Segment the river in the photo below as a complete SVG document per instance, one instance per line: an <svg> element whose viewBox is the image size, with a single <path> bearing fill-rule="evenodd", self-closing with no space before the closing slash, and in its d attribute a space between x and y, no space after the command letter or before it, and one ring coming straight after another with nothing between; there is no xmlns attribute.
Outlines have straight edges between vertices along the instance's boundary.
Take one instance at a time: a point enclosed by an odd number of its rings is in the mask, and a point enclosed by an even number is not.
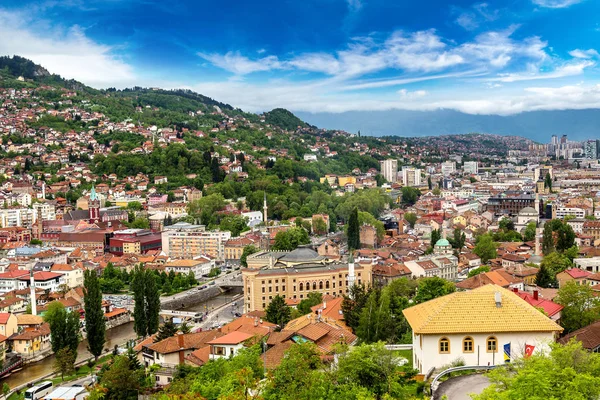
<svg viewBox="0 0 600 400"><path fill-rule="evenodd" d="M26 365L22 370L2 379L2 383L7 383L11 388L16 387L46 375L53 372L53 366L55 357L53 355L35 363ZM111 349L116 345L122 345L131 339L135 339L136 335L133 329L133 322L129 322L106 331L106 339L105 348ZM79 344L77 362L84 361L92 357L87 348L87 340L84 340Z"/></svg>

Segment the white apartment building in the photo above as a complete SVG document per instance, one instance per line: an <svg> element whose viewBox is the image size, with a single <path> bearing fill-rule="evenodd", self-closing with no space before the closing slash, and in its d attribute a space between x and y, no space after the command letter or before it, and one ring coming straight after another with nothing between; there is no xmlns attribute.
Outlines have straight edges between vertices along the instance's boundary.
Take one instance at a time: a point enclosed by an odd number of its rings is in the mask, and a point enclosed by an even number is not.
<svg viewBox="0 0 600 400"><path fill-rule="evenodd" d="M592 273L596 273L600 272L600 257L592 257L588 258L576 258L572 261L575 267Z"/></svg>
<svg viewBox="0 0 600 400"><path fill-rule="evenodd" d="M456 162L454 161L446 161L441 164L441 171L444 176L448 176L456 172Z"/></svg>
<svg viewBox="0 0 600 400"><path fill-rule="evenodd" d="M478 174L478 162L476 161L465 161L463 167L463 172L466 174L471 174L475 175Z"/></svg>
<svg viewBox="0 0 600 400"><path fill-rule="evenodd" d="M402 172L402 181L404 186L408 186L415 187L421 186L421 170L416 168L403 167Z"/></svg>
<svg viewBox="0 0 600 400"><path fill-rule="evenodd" d="M398 160L394 159L384 160L380 161L381 173L386 180L393 183L397 181L398 171Z"/></svg>
<svg viewBox="0 0 600 400"><path fill-rule="evenodd" d="M31 226L35 219L35 214L33 209L25 208L9 208L5 209L0 209L0 228L13 227L20 227Z"/></svg>
<svg viewBox="0 0 600 400"><path fill-rule="evenodd" d="M567 216L573 216L576 218L583 218L587 215L586 214L585 210L581 208L569 207L556 207L555 212L555 218L563 218Z"/></svg>
<svg viewBox="0 0 600 400"><path fill-rule="evenodd" d="M34 215L34 221L37 222L37 218L38 208L41 212L41 216L43 220L47 221L56 220L56 210L55 206L50 204L44 203L36 203L33 205Z"/></svg>
<svg viewBox="0 0 600 400"><path fill-rule="evenodd" d="M165 227L162 233L162 249L164 253L173 258L192 259L199 256L207 255L219 261L224 260L224 243L231 238L231 232L217 230L207 231L204 225L195 225L183 222Z"/></svg>
<svg viewBox="0 0 600 400"><path fill-rule="evenodd" d="M198 280L205 276L209 275L210 271L215 267L215 260L204 256L196 259L190 259L174 260L169 262L165 264L165 270L167 273L172 271L179 274L188 275L191 271Z"/></svg>

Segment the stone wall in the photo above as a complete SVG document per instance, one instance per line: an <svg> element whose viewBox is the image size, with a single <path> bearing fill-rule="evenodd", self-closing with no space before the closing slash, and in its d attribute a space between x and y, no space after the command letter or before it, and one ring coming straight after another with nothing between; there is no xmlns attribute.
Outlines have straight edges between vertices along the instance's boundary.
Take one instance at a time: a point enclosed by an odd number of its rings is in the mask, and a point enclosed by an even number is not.
<svg viewBox="0 0 600 400"><path fill-rule="evenodd" d="M209 286L208 288L198 291L194 291L188 292L186 296L174 299L167 301L161 303L161 309L172 310L178 310L195 305L201 303L205 302L223 293L219 286Z"/></svg>

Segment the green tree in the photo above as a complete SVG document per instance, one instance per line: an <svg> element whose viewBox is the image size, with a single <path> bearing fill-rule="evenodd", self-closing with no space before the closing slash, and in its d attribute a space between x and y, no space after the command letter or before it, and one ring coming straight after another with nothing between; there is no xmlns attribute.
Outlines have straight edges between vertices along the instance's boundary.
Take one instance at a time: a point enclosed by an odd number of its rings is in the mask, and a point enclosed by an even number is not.
<svg viewBox="0 0 600 400"><path fill-rule="evenodd" d="M401 189L401 201L404 206L410 206L414 205L417 201L421 194L421 192L417 189L412 187L406 186Z"/></svg>
<svg viewBox="0 0 600 400"><path fill-rule="evenodd" d="M406 220L409 225L412 230L417 220L417 215L414 213L408 212L404 214L404 220Z"/></svg>
<svg viewBox="0 0 600 400"><path fill-rule="evenodd" d="M222 217L219 224L219 228L224 231L230 231L232 236L237 237L243 232L249 229L247 222L247 218L243 217L239 215L227 215Z"/></svg>
<svg viewBox="0 0 600 400"><path fill-rule="evenodd" d="M554 219L545 223L543 233L542 246L543 254L546 255L555 250L562 253L575 245L575 234L571 226L562 220Z"/></svg>
<svg viewBox="0 0 600 400"><path fill-rule="evenodd" d="M427 278L420 278L417 289L417 293L413 300L417 303L422 303L454 292L456 289L454 284L442 278L436 277L431 277Z"/></svg>
<svg viewBox="0 0 600 400"><path fill-rule="evenodd" d="M350 215L348 223L347 238L348 236L347 242L349 251L360 249L360 230L358 216L358 210L359 209L355 208Z"/></svg>
<svg viewBox="0 0 600 400"><path fill-rule="evenodd" d="M75 369L74 367L76 355L69 347L64 347L58 351L55 355L54 366L54 370L61 375L61 380L64 381L64 376L74 373Z"/></svg>
<svg viewBox="0 0 600 400"><path fill-rule="evenodd" d="M586 326L600 319L600 301L595 295L593 290L590 285L583 284L581 285L574 281L569 281L559 289L556 301L564 307L561 313L561 324L565 329L565 333L569 333Z"/></svg>
<svg viewBox="0 0 600 400"><path fill-rule="evenodd" d="M70 349L73 354L77 355L77 349L79 342L79 317L78 313L72 312L68 312L64 306L59 301L54 301L49 304L43 319L49 324L51 333L51 346L54 353L58 353L62 349L66 348Z"/></svg>
<svg viewBox="0 0 600 400"><path fill-rule="evenodd" d="M294 227L287 230L278 232L275 237L275 242L272 249L277 250L290 251L296 249L298 246L308 244L310 243L310 239L307 231L303 228L298 227Z"/></svg>
<svg viewBox="0 0 600 400"><path fill-rule="evenodd" d="M545 265L541 265L537 272L536 277L535 284L543 288L557 288L558 284L556 276L550 269L550 268Z"/></svg>
<svg viewBox="0 0 600 400"><path fill-rule="evenodd" d="M317 217L313 222L313 232L317 235L325 235L328 231L328 227L325 221L322 217Z"/></svg>
<svg viewBox="0 0 600 400"><path fill-rule="evenodd" d="M286 305L285 300L281 295L276 295L271 301L267 307L266 311L266 315L265 319L269 322L276 324L282 329L291 319L291 311L290 307Z"/></svg>
<svg viewBox="0 0 600 400"><path fill-rule="evenodd" d="M433 186L431 178L431 175L429 175L427 181L429 191L430 190L432 190Z"/></svg>
<svg viewBox="0 0 600 400"><path fill-rule="evenodd" d="M465 245L466 240L466 236L464 232L462 232L459 228L455 228L453 232L453 236L449 239L449 241L453 248L457 250L458 253L460 253Z"/></svg>
<svg viewBox="0 0 600 400"><path fill-rule="evenodd" d="M488 264L489 260L493 259L497 257L496 244L490 234L485 234L479 236L476 241L476 245L473 252L480 257L483 264Z"/></svg>
<svg viewBox="0 0 600 400"><path fill-rule="evenodd" d="M414 372L398 366L396 354L384 347L384 343L380 342L375 344L355 346L351 351L346 352L339 357L338 367L335 373L337 382L348 385L356 385L363 388L368 388L373 395L375 399L405 399L412 398L407 383L415 376Z"/></svg>
<svg viewBox="0 0 600 400"><path fill-rule="evenodd" d="M370 289L368 290L363 284L356 284L351 287L348 295L345 294L341 306L346 324L354 330L358 329L360 316L370 295Z"/></svg>
<svg viewBox="0 0 600 400"><path fill-rule="evenodd" d="M174 323L173 323L171 319L169 319L161 326L160 327L157 334L154 339L155 343L171 337L175 335L176 334L178 330Z"/></svg>
<svg viewBox="0 0 600 400"><path fill-rule="evenodd" d="M435 229L431 231L430 244L431 248L434 248L435 244L441 239L441 229Z"/></svg>
<svg viewBox="0 0 600 400"><path fill-rule="evenodd" d="M482 266L480 267L479 267L469 271L468 276L468 278L475 276L482 273L488 272L490 271L490 267L488 266Z"/></svg>
<svg viewBox="0 0 600 400"><path fill-rule="evenodd" d="M134 330L138 335L143 337L154 334L158 330L159 324L160 298L157 281L158 277L150 270L146 270L142 264L136 266L133 272L133 276L131 286L133 292L134 306Z"/></svg>
<svg viewBox="0 0 600 400"><path fill-rule="evenodd" d="M105 335L106 327L104 313L102 307L102 293L100 289L98 277L95 270L86 270L84 273L84 296L85 324L88 342L88 349L92 355L94 355L96 362L102 352L105 342Z"/></svg>
<svg viewBox="0 0 600 400"><path fill-rule="evenodd" d="M307 298L300 301L296 308L301 315L305 315L311 313L311 307L321 304L323 301L323 295L319 292L311 292L307 294Z"/></svg>
<svg viewBox="0 0 600 400"><path fill-rule="evenodd" d="M600 397L600 355L589 352L583 348L580 342L573 341L563 346L553 343L550 355L541 355L535 354L528 358L520 360L504 368L497 368L489 373L491 385L484 389L481 394L473 396L474 400L542 399L564 400L581 399L596 399Z"/></svg>
<svg viewBox="0 0 600 400"><path fill-rule="evenodd" d="M554 276L559 273L569 268L572 264L568 257L556 251L544 256L542 260L540 265L545 267Z"/></svg>
<svg viewBox="0 0 600 400"><path fill-rule="evenodd" d="M112 400L134 400L138 398L139 391L142 389L144 380L144 371L135 367L127 356L125 355L115 357L114 361L106 371L101 374L100 384L106 391L105 399Z"/></svg>
<svg viewBox="0 0 600 400"><path fill-rule="evenodd" d="M523 233L523 239L526 241L531 241L535 240L537 225L535 221L532 221L527 224L525 229Z"/></svg>
<svg viewBox="0 0 600 400"><path fill-rule="evenodd" d="M545 177L544 182L544 187L550 191L551 193L552 191L552 179L550 173L548 172Z"/></svg>
<svg viewBox="0 0 600 400"><path fill-rule="evenodd" d="M242 254L240 258L240 265L245 268L248 266L247 263L247 257L250 255L255 253L259 251L259 249L253 245L248 245L244 247Z"/></svg>

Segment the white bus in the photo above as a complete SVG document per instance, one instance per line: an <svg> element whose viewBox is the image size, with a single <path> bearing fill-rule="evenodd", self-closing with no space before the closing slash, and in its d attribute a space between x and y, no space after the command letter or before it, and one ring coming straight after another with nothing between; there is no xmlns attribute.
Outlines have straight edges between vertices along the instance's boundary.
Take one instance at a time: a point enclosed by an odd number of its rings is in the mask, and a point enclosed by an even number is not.
<svg viewBox="0 0 600 400"><path fill-rule="evenodd" d="M29 389L25 393L25 400L38 400L43 398L52 391L53 387L52 382L45 381Z"/></svg>

